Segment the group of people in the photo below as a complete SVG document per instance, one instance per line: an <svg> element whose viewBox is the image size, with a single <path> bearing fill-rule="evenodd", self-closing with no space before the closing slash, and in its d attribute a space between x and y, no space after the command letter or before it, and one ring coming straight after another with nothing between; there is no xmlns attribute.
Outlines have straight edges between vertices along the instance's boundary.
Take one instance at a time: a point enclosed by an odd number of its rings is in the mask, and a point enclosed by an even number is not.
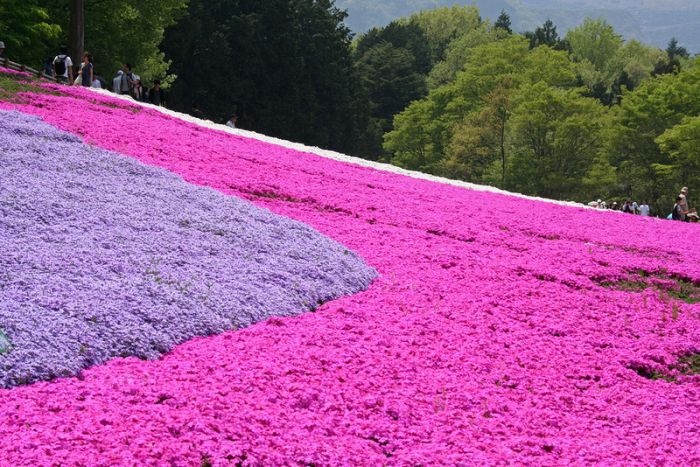
<svg viewBox="0 0 700 467"><path fill-rule="evenodd" d="M165 94L162 88L160 80L155 80L153 85L150 89L143 86L140 76L134 73L130 64L125 62L122 69L118 71L112 82L112 91L117 94L128 95L134 99L141 102L149 102L155 105L161 106L165 106Z"/></svg>
<svg viewBox="0 0 700 467"><path fill-rule="evenodd" d="M599 199L590 203L589 206L600 209L621 211L625 213L647 217L651 216L651 209L647 202L643 202L640 204L629 199L620 206L616 201L609 204ZM697 210L689 208L688 199L687 200L688 191L688 187L683 187L676 198L672 213L667 216L667 219L688 222L699 222L700 218L698 215Z"/></svg>
<svg viewBox="0 0 700 467"><path fill-rule="evenodd" d="M59 54L45 64L43 73L54 78L57 82L69 85L80 85L86 87L109 89L105 80L94 73L93 58L89 52L84 52L78 73L74 76L74 65L66 47L61 47ZM125 63L113 79L111 89L115 94L128 95L139 102L149 102L156 105L165 105L165 95L160 80L155 80L153 87L149 89L144 87L139 76L133 72L130 64Z"/></svg>
<svg viewBox="0 0 700 467"><path fill-rule="evenodd" d="M687 197L688 193L688 187L683 187L679 195L677 197L672 212L668 217L669 219L678 221L689 222L696 222L700 221L698 214L696 209L690 209Z"/></svg>
<svg viewBox="0 0 700 467"><path fill-rule="evenodd" d="M102 87L99 79L95 79L94 68L92 62L92 55L88 52L84 52L77 76L74 73L74 63L69 55L66 47L61 47L59 53L51 60L47 60L43 68L43 73L48 76L51 76L59 83L71 85L73 84L88 87Z"/></svg>
<svg viewBox="0 0 700 467"><path fill-rule="evenodd" d="M639 215L647 217L651 216L650 215L650 206L645 201L640 204L634 201L628 200L623 203L621 210L622 212L635 215Z"/></svg>
<svg viewBox="0 0 700 467"><path fill-rule="evenodd" d="M639 204L630 200L625 201L621 206L616 202L607 203L604 201L599 199L588 204L589 206L605 210L610 210L621 211L626 213L648 217L651 215L651 207L645 202Z"/></svg>

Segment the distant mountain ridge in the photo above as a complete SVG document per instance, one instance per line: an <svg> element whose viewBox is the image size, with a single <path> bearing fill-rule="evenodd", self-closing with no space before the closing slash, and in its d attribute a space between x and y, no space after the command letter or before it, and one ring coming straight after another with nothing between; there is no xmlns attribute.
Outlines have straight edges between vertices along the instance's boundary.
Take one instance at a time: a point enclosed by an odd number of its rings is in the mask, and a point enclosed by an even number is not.
<svg viewBox="0 0 700 467"><path fill-rule="evenodd" d="M637 39L645 43L664 48L672 37L676 37L680 43L694 53L700 53L700 1L696 0L456 0L336 0L337 7L349 10L349 17L346 22L353 31L361 33L375 26L382 26L399 17L406 16L417 11L456 4L478 6L485 18L495 19L502 10L506 10L511 16L514 30L521 32L533 29L549 18L553 20L562 34L583 22L586 17L603 17L626 39Z"/></svg>

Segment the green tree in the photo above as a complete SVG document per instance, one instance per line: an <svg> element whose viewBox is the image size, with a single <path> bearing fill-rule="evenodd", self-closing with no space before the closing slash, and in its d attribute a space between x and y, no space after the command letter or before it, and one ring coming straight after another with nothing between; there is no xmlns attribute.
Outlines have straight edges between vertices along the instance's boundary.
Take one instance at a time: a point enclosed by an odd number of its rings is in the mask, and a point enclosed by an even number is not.
<svg viewBox="0 0 700 467"><path fill-rule="evenodd" d="M677 184L687 186L695 192L700 189L700 182L698 182L698 173L700 173L700 116L685 117L681 123L667 130L660 136L656 140L662 152L668 155L672 164Z"/></svg>
<svg viewBox="0 0 700 467"><path fill-rule="evenodd" d="M673 169L678 162L674 141L678 141L676 136L682 134L692 128L691 123L686 120L687 130L683 126L684 119L700 116L700 68L697 59L676 75L663 75L645 81L633 92L625 93L615 120L613 137L610 144L609 157L612 164L618 168L619 179L623 185L623 191L625 195L649 200L658 206L666 205L670 196L678 190L683 181L680 170ZM683 130L671 130L679 124ZM665 150L661 149L658 144L664 144ZM662 137L669 129L671 131Z"/></svg>
<svg viewBox="0 0 700 467"><path fill-rule="evenodd" d="M606 69L608 63L616 54L623 44L623 40L604 19L599 19L595 20L587 18L582 25L569 31L566 38L571 48L572 56L579 61L586 61L590 63L598 70L602 70Z"/></svg>
<svg viewBox="0 0 700 467"><path fill-rule="evenodd" d="M471 51L476 47L496 41L508 35L504 30L492 27L489 23L484 22L477 29L467 32L451 42L448 47L445 53L445 59L437 63L433 68L428 76L428 86L430 90L454 81L458 72L463 70L469 58Z"/></svg>
<svg viewBox="0 0 700 467"><path fill-rule="evenodd" d="M621 99L623 89L632 90L655 73L656 69L666 63L666 58L661 50L647 46L635 40L625 42L604 19L596 20L587 19L584 24L569 32L567 39L570 43L573 59L580 63L579 72L581 80L589 89L588 95L599 99L607 105L615 104Z"/></svg>
<svg viewBox="0 0 700 467"><path fill-rule="evenodd" d="M626 75L628 83L627 90L632 90L638 86L645 80L652 76L656 67L661 63L665 63L667 59L663 51L657 48L645 45L636 40L630 40L624 44L612 58L609 64L609 75L614 75L618 82L623 81L622 74Z"/></svg>
<svg viewBox="0 0 700 467"><path fill-rule="evenodd" d="M168 58L173 60L173 70L179 77L171 91L171 101L181 110L190 111L195 103L210 119L223 120L236 112L243 127L288 139L347 152L355 152L358 137L367 125L367 103L362 101L362 90L351 59L350 32L344 25L345 13L335 8L330 0L191 0L188 9L189 15L167 31L164 47Z"/></svg>
<svg viewBox="0 0 700 467"><path fill-rule="evenodd" d="M409 17L406 21L417 25L424 31L431 51L432 61L434 63L444 60L446 50L452 41L465 34L478 28L483 23L478 8L474 6L454 6L422 11Z"/></svg>
<svg viewBox="0 0 700 467"><path fill-rule="evenodd" d="M447 151L447 157L439 163L439 175L466 180L477 183L487 183L505 186L506 171L509 151L508 144L508 123L512 109L512 79L505 77L502 82L485 96L483 100L483 105L480 109L469 114L452 129L452 136Z"/></svg>
<svg viewBox="0 0 700 467"><path fill-rule="evenodd" d="M414 102L405 110L394 117L394 129L388 133L384 135L384 149L392 155L391 163L407 169L430 173L439 173L439 167L445 148L445 143L450 137L450 126L443 121L445 117L445 107L449 101L451 92L447 89L440 88L431 92L428 98Z"/></svg>
<svg viewBox="0 0 700 467"><path fill-rule="evenodd" d="M427 91L426 77L415 69L413 54L404 48L398 48L387 42L383 42L366 51L357 62L358 72L364 87L368 91L371 105L372 127L373 131L371 144L372 152L363 156L375 159L380 158L383 153L382 146L382 138L384 133L388 132L391 128L393 116L401 112L411 101L423 98Z"/></svg>
<svg viewBox="0 0 700 467"><path fill-rule="evenodd" d="M443 162L450 149L459 161L459 140L454 139L456 128L461 132L466 132L466 128L482 110L490 94L500 86L503 90L516 89L523 84L543 81L551 86L572 87L576 85L575 67L569 60L566 53L542 47L530 51L528 41L521 37L513 35L499 41L479 46L470 50L464 70L458 73L454 82L432 90L426 99L415 102L395 118L393 130L385 135L385 149L392 154L392 162L403 167L435 173L443 173L445 166Z"/></svg>
<svg viewBox="0 0 700 467"><path fill-rule="evenodd" d="M400 112L412 101L424 97L427 92L426 77L432 66L431 52L424 32L416 23L396 21L383 28L375 28L355 40L353 57L360 81L370 101L371 120L362 139L362 156L375 160L380 159L384 153L382 146L383 134L390 130L394 115Z"/></svg>
<svg viewBox="0 0 700 467"><path fill-rule="evenodd" d="M606 154L603 152L595 157L591 166L586 175L583 177L581 185L581 195L576 198L582 201L599 199L604 200L611 199L620 193L620 189L617 168L611 164Z"/></svg>
<svg viewBox="0 0 700 467"><path fill-rule="evenodd" d="M402 48L409 52L412 56L413 67L416 73L427 74L431 69L433 64L430 49L427 38L423 30L415 22L394 21L385 27L381 28L374 28L357 38L354 43L355 49L355 55L359 59L374 47L387 43L391 44L396 48Z"/></svg>
<svg viewBox="0 0 700 467"><path fill-rule="evenodd" d="M680 46L678 41L674 36L670 41L666 49L667 60L659 63L655 70L655 74L676 73L680 71L684 63L690 58L690 54L685 47Z"/></svg>
<svg viewBox="0 0 700 467"><path fill-rule="evenodd" d="M606 110L597 100L580 96L580 90L573 89L565 90L540 82L533 85L525 85L519 91L512 121L515 149L509 169L508 187L519 192L555 199L569 199L582 201L583 180L590 172L604 145L604 131L607 125Z"/></svg>
<svg viewBox="0 0 700 467"><path fill-rule="evenodd" d="M529 40L531 49L541 46L545 46L553 48L557 50L566 50L568 47L568 42L561 39L557 31L557 28L549 18L542 26L536 28L534 32L527 32L523 35Z"/></svg>
<svg viewBox="0 0 700 467"><path fill-rule="evenodd" d="M126 62L131 63L136 73L140 75L143 81L148 82L156 78L166 78L170 64L164 57L159 47L163 39L165 28L174 24L186 11L187 0L124 0L115 8L114 3L101 0L85 0L85 49L93 53L96 74L111 78ZM68 31L70 16L69 2L65 0L42 0L50 15L61 26L63 31ZM52 45L54 54L60 43L67 44L68 38L64 32ZM72 57L74 62L79 62L79 57ZM172 81L175 77L170 77L168 81Z"/></svg>
<svg viewBox="0 0 700 467"><path fill-rule="evenodd" d="M511 24L511 18L505 10L502 10L494 25L495 29L500 29L510 34L512 33Z"/></svg>
<svg viewBox="0 0 700 467"><path fill-rule="evenodd" d="M6 50L5 55L14 61L32 66L37 67L49 52L50 46L59 36L62 28L52 20L47 9L42 6L38 0L1 0L0 5L0 39L5 42Z"/></svg>

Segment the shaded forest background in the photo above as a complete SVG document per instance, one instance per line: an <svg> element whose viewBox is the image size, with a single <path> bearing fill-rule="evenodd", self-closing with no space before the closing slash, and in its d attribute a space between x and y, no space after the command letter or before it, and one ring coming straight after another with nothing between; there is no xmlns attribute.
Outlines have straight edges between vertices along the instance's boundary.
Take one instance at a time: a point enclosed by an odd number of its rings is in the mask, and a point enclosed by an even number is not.
<svg viewBox="0 0 700 467"><path fill-rule="evenodd" d="M330 0L131 0L116 2L85 0L86 20L85 47L95 55L95 71L110 80L124 62L130 62L146 84L161 78L168 85L169 105L186 113L198 108L209 119L222 122L235 113L242 128L442 176L491 185L531 195L579 201L628 199L649 202L661 215L669 212L680 186L700 191L700 61L673 39L664 50L622 37L603 19L587 19L561 36L552 20L524 34L515 33L506 11L494 23L484 18L475 6L440 8L409 15L355 37L346 25L347 15ZM4 0L0 5L0 35L12 60L39 67L67 40L70 9L66 0Z"/></svg>

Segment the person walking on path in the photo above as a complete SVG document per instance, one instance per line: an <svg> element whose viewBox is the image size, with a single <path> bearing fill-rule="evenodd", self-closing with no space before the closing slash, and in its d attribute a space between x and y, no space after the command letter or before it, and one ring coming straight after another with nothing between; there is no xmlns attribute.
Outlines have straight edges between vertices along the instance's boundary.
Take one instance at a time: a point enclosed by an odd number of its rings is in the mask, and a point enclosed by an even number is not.
<svg viewBox="0 0 700 467"><path fill-rule="evenodd" d="M127 94L132 95L132 91L134 83L133 77L133 73L131 69L131 65L126 62L123 66L122 72L120 76L119 94Z"/></svg>
<svg viewBox="0 0 700 467"><path fill-rule="evenodd" d="M73 83L73 63L71 59L68 55L67 47L62 46L58 55L53 59L53 75L57 82L70 85Z"/></svg>
<svg viewBox="0 0 700 467"><path fill-rule="evenodd" d="M622 211L625 213L633 214L632 205L630 200L627 200L623 205Z"/></svg>
<svg viewBox="0 0 700 467"><path fill-rule="evenodd" d="M5 59L5 45L3 41L0 41L0 59Z"/></svg>
<svg viewBox="0 0 700 467"><path fill-rule="evenodd" d="M92 61L92 55L88 52L83 53L83 60L81 66L80 72L81 80L81 85L85 87L91 87L94 79L94 71Z"/></svg>
<svg viewBox="0 0 700 467"><path fill-rule="evenodd" d="M205 119L204 113L200 110L197 103L196 102L192 104L192 108L190 114L195 117L201 119Z"/></svg>
<svg viewBox="0 0 700 467"><path fill-rule="evenodd" d="M650 209L649 205L645 202L643 202L639 207L639 212L641 216L648 217L650 216Z"/></svg>
<svg viewBox="0 0 700 467"><path fill-rule="evenodd" d="M112 83L112 91L116 94L120 94L120 88L121 84L122 76L124 73L122 70L118 70L118 71L115 77L113 78Z"/></svg>
<svg viewBox="0 0 700 467"><path fill-rule="evenodd" d="M133 74L133 80L132 97L136 100L141 102L145 102L145 96L144 89L141 83L140 76Z"/></svg>
<svg viewBox="0 0 700 467"><path fill-rule="evenodd" d="M161 80L155 80L153 88L149 91L149 98L150 102L154 105L161 106L165 106L165 97L163 89L161 87Z"/></svg>
<svg viewBox="0 0 700 467"><path fill-rule="evenodd" d="M683 187L679 196L680 200L680 206L682 218L683 221L688 221L687 217L689 213L689 206L687 198L688 192L688 187Z"/></svg>
<svg viewBox="0 0 700 467"><path fill-rule="evenodd" d="M673 210L671 215L671 219L677 221L683 221L684 219L682 213L681 202L682 204L682 198L680 195L676 198L676 202L674 205Z"/></svg>
<svg viewBox="0 0 700 467"><path fill-rule="evenodd" d="M235 115L232 115L228 121L227 120L226 126L227 126L234 129L237 128L237 118L239 118Z"/></svg>

